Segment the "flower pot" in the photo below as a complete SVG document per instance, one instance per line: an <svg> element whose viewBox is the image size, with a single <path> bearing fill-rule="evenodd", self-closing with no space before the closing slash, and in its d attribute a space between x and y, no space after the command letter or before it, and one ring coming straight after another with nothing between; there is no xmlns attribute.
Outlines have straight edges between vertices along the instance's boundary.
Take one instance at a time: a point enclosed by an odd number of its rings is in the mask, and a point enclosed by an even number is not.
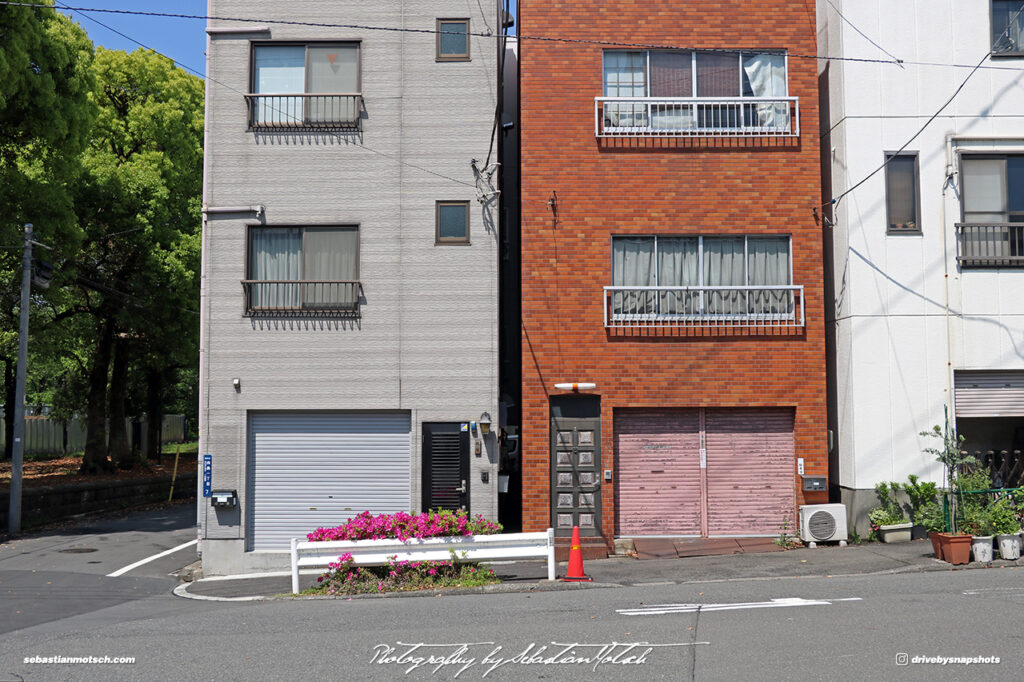
<svg viewBox="0 0 1024 682"><path fill-rule="evenodd" d="M943 547L940 538L941 533L937 531L933 531L928 534L928 536L931 541L935 557L940 560L943 560Z"/></svg>
<svg viewBox="0 0 1024 682"><path fill-rule="evenodd" d="M986 536L973 536L971 543L971 550L975 561L983 562L987 563L992 561L993 557L993 536L990 535Z"/></svg>
<svg viewBox="0 0 1024 682"><path fill-rule="evenodd" d="M970 562L970 555L972 538L970 535L960 534L940 533L939 538L941 545L943 560L955 565L966 564Z"/></svg>
<svg viewBox="0 0 1024 682"><path fill-rule="evenodd" d="M911 531L913 524L909 523L903 523L901 524L885 525L879 526L878 534L882 542L888 543L909 542L911 538Z"/></svg>
<svg viewBox="0 0 1024 682"><path fill-rule="evenodd" d="M997 539L1001 559L1014 560L1020 559L1021 554L1021 537L1017 534L998 534Z"/></svg>

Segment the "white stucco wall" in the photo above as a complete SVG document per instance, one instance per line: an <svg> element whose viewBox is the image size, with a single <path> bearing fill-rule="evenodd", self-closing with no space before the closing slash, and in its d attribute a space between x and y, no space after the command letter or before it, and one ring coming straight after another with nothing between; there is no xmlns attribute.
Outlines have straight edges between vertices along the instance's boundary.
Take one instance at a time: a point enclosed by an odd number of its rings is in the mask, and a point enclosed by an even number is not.
<svg viewBox="0 0 1024 682"><path fill-rule="evenodd" d="M834 255L837 301L835 322L838 408L839 485L864 490L883 480L904 481L909 473L940 481L941 469L921 449L935 444L917 434L943 422L943 406L949 404L953 369L1024 369L1024 270L959 270L957 266L955 224L961 220L958 173L947 180L947 164L956 172L961 151L1024 152L1024 59L985 59L984 68L976 72L953 101L905 150L919 154L921 234L886 235L885 174L882 170L842 198L835 210ZM823 55L886 60L890 58L853 29L851 24L906 64L902 66L850 61L829 63L833 197L838 196L883 165L886 152L897 152L936 113L990 48L989 0L832 0L849 22L845 21L826 3L819 3L818 17ZM947 155L947 136L952 137L951 154Z"/></svg>

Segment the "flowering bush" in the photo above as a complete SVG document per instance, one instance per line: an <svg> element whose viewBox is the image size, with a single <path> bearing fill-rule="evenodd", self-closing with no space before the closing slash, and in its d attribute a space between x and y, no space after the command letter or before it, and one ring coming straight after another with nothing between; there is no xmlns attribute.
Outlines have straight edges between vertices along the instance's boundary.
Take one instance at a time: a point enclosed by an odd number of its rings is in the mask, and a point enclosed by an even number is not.
<svg viewBox="0 0 1024 682"><path fill-rule="evenodd" d="M481 568L477 563L457 561L457 556L452 551L452 559L447 561L399 561L393 556L387 566L373 567L355 566L352 555L346 552L330 565L311 592L319 594L346 595L460 586L474 586L500 582L492 570ZM491 522L478 515L471 517L464 511L441 510L417 514L400 513L374 516L369 512L364 512L335 528L319 528L306 536L310 542L316 541L397 539L401 540L495 534L501 531L501 525Z"/></svg>
<svg viewBox="0 0 1024 682"><path fill-rule="evenodd" d="M340 526L333 528L319 528L307 535L309 541L324 541L390 539L408 540L435 537L443 537L497 534L502 530L500 524L491 522L478 515L471 517L464 511L454 511L442 510L423 513L415 515L402 512L391 515L385 514L374 516L368 511L362 513Z"/></svg>
<svg viewBox="0 0 1024 682"><path fill-rule="evenodd" d="M393 556L387 566L371 567L354 566L351 554L346 553L330 564L328 572L318 578L318 584L309 591L316 594L337 595L369 594L446 587L462 587L483 585L500 582L492 570L482 568L472 563L458 563L454 561L399 561Z"/></svg>

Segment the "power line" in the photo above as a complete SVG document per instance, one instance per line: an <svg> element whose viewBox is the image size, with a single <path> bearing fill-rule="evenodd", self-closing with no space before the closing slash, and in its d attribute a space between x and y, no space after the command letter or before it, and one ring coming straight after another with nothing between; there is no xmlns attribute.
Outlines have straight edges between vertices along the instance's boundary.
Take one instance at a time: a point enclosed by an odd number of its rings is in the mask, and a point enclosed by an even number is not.
<svg viewBox="0 0 1024 682"><path fill-rule="evenodd" d="M265 24L358 30L439 35L469 35L486 38L501 39L502 33L462 31L444 31L434 28L416 28L273 19L239 17L116 9L81 7L64 5L63 8L72 11L132 15L159 18L172 18L213 21L230 21L242 23ZM524 40L641 49L736 53L737 49L722 48L690 47L675 45L601 40L596 39L555 36L535 36L518 34L517 39ZM965 64L848 57L840 57L787 53L790 58L820 61L838 61L864 63L891 64L898 66L909 65L960 68L1020 71L1024 69L1011 67L991 65L980 67ZM36 3L24 3L13 0L0 0L0 5L48 8L52 9L51 5Z"/></svg>
<svg viewBox="0 0 1024 682"><path fill-rule="evenodd" d="M994 41L990 50L986 52L978 63L967 75L954 92L946 101L896 152L889 154L882 164L858 182L827 203L821 206L838 206L840 200L861 186L881 171L887 167L889 163L908 147L913 141L917 139L934 120L939 117L942 113L963 89L971 78L981 67L986 60L990 58L990 53L1008 34L1010 28L1024 10L1024 6L1008 19L1007 27L999 37Z"/></svg>
<svg viewBox="0 0 1024 682"><path fill-rule="evenodd" d="M247 94L229 85L207 75L145 44L140 41L117 30L87 15L86 12L95 11L124 14L139 14L148 15L153 13L111 10L97 10L72 7L60 2L56 2L60 8L75 12L126 39L167 59L198 76L243 96ZM370 152L411 168L466 186L476 189L475 184L459 180L443 174L396 158L392 156L374 149L354 140L349 140L352 144ZM14 2L0 2L0 5L40 6ZM274 107L270 107L280 113L287 113ZM106 236L112 236L124 233L114 233Z"/></svg>
<svg viewBox="0 0 1024 682"><path fill-rule="evenodd" d="M842 13L832 0L826 0L840 18L845 22L856 32L864 38L875 47L893 59L902 69L902 64L903 60L900 59L886 50L863 32L846 17Z"/></svg>

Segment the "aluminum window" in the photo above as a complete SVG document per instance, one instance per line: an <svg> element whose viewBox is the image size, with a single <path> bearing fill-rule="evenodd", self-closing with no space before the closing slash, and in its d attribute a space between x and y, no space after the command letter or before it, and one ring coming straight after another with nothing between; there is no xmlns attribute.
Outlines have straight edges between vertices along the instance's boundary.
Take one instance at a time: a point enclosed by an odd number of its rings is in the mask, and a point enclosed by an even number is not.
<svg viewBox="0 0 1024 682"><path fill-rule="evenodd" d="M991 20L992 54L1001 56L1024 56L1024 0L991 0Z"/></svg>
<svg viewBox="0 0 1024 682"><path fill-rule="evenodd" d="M470 61L470 43L469 34L470 19L438 19L436 23L437 36L436 45L436 61Z"/></svg>
<svg viewBox="0 0 1024 682"><path fill-rule="evenodd" d="M437 201L436 206L436 223L435 244L470 244L470 201Z"/></svg>
<svg viewBox="0 0 1024 682"><path fill-rule="evenodd" d="M919 215L920 211L919 170L918 153L908 153L904 154L886 154L886 200L888 233L917 233L921 231Z"/></svg>

